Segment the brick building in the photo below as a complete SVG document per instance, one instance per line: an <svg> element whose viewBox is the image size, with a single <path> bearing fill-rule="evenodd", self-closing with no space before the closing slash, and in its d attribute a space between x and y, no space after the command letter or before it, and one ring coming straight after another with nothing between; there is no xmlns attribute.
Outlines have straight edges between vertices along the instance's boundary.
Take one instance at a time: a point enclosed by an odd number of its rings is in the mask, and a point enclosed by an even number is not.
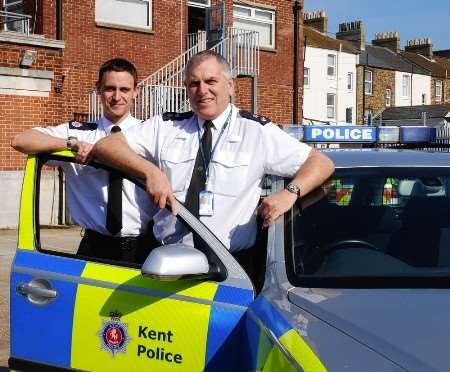
<svg viewBox="0 0 450 372"><path fill-rule="evenodd" d="M86 119L89 114L89 95L95 84L98 68L103 61L115 57L125 57L138 67L140 81L183 53L190 44L186 36L221 22L222 31L232 27L259 31L259 74L256 79L251 74L237 73L236 104L248 110L255 106L258 113L270 117L274 122L285 123L292 122L293 115L294 57L293 53L294 33L294 1L261 0L257 2L224 0L221 4L214 0L165 1L140 0L129 2L114 0L84 0L74 1L52 0L3 0L4 7L0 15L0 153L2 160L0 164L1 191L11 203L0 214L0 226L4 226L5 218L9 225L15 225L18 194L20 190L21 172L25 157L9 147L10 139L17 133L36 125L50 125L72 119ZM302 74L298 75L298 86L302 85ZM301 26L302 17L300 8L298 20ZM300 90L298 97L299 106L302 98ZM224 9L221 13L210 9ZM211 35L217 29L210 27ZM303 56L300 45L299 56ZM303 64L298 61L300 71Z"/></svg>
<svg viewBox="0 0 450 372"><path fill-rule="evenodd" d="M431 104L439 105L440 104L450 103L450 60L444 57L438 55L434 55L433 50L433 46L430 38L420 39L408 40L405 47L405 51L401 52L401 55L408 60L428 71L431 75L431 90L430 94L431 98Z"/></svg>
<svg viewBox="0 0 450 372"><path fill-rule="evenodd" d="M336 35L337 39L350 41L360 52L359 64L357 70L357 123L367 123L373 117L377 117L385 108L393 106L408 106L430 103L431 81L430 72L400 56L400 40L397 32L377 33L371 45L366 43L363 25L361 21L339 24L339 31Z"/></svg>

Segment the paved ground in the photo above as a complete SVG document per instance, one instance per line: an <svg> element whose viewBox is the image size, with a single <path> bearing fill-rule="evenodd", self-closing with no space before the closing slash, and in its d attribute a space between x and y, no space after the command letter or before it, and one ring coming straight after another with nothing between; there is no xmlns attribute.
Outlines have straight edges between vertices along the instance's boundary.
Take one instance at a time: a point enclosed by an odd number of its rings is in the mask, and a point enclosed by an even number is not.
<svg viewBox="0 0 450 372"><path fill-rule="evenodd" d="M6 371L7 362L9 355L9 280L11 263L15 252L17 241L17 230L0 230L0 372ZM41 232L41 243L49 249L57 247L67 252L77 248L80 237L79 229L43 229Z"/></svg>

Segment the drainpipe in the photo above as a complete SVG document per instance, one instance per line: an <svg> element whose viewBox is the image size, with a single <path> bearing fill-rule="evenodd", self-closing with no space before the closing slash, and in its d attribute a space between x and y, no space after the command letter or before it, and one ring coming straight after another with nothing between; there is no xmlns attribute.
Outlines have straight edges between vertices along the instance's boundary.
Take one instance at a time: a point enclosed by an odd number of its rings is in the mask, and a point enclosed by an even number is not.
<svg viewBox="0 0 450 372"><path fill-rule="evenodd" d="M62 40L63 38L63 0L56 0L56 39L58 40Z"/></svg>
<svg viewBox="0 0 450 372"><path fill-rule="evenodd" d="M295 1L293 8L294 16L294 71L293 94L293 124L298 124L298 106L299 86L298 82L299 74L299 58L298 54L299 50L299 15L302 8L299 2Z"/></svg>

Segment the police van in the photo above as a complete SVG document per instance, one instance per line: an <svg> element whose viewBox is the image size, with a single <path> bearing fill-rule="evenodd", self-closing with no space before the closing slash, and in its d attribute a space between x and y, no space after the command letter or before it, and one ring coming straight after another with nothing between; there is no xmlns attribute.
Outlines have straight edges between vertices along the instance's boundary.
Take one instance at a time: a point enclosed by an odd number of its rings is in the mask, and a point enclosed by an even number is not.
<svg viewBox="0 0 450 372"><path fill-rule="evenodd" d="M70 243L60 240L61 234L47 228L47 213L53 213L54 196L50 161L74 162L74 154L68 151L29 156L24 173L17 252L12 265L10 288L11 349L9 365L12 370L176 371L446 371L450 363L446 346L450 341L450 167L450 153L442 151L366 148L368 143L409 144L415 142L424 147L437 147L435 133L427 128L382 128L358 126L305 126L285 128L293 134L312 143L358 143L362 148L322 150L335 161L336 170L331 179L301 199L269 229L258 231L258 269L264 279L263 287L256 289L249 277L214 234L178 203L178 222L199 236L204 244L193 248L174 244L155 249L142 265L75 255L80 239L80 230L74 227ZM273 177L270 184L272 191L281 190L289 180ZM105 167L94 163L86 167L93 170ZM140 187L146 187L137 180L132 180Z"/></svg>

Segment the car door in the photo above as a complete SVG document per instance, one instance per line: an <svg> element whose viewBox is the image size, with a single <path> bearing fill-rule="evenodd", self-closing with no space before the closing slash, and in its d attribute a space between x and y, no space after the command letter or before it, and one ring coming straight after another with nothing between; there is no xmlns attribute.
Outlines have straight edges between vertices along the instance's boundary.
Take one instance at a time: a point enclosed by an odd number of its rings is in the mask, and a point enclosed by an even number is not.
<svg viewBox="0 0 450 372"><path fill-rule="evenodd" d="M243 317L254 296L252 285L245 273L212 233L181 207L179 217L188 228L195 228L207 243L204 248L210 264L221 265L223 275L220 279L163 281L143 277L140 266L116 261L108 261L76 255L80 237L80 228L72 226L66 229L50 229L49 224L55 220L56 211L64 213L64 205L57 209L55 201L62 200L63 187L57 187L57 172L44 165L47 160L62 162L73 161L73 153L62 152L55 155L29 156L25 170L21 201L18 246L12 266L10 286L11 356L9 362L11 368L17 370L54 367L58 368L102 371L147 370L236 370L244 365L240 351L249 345L244 336Z"/></svg>

